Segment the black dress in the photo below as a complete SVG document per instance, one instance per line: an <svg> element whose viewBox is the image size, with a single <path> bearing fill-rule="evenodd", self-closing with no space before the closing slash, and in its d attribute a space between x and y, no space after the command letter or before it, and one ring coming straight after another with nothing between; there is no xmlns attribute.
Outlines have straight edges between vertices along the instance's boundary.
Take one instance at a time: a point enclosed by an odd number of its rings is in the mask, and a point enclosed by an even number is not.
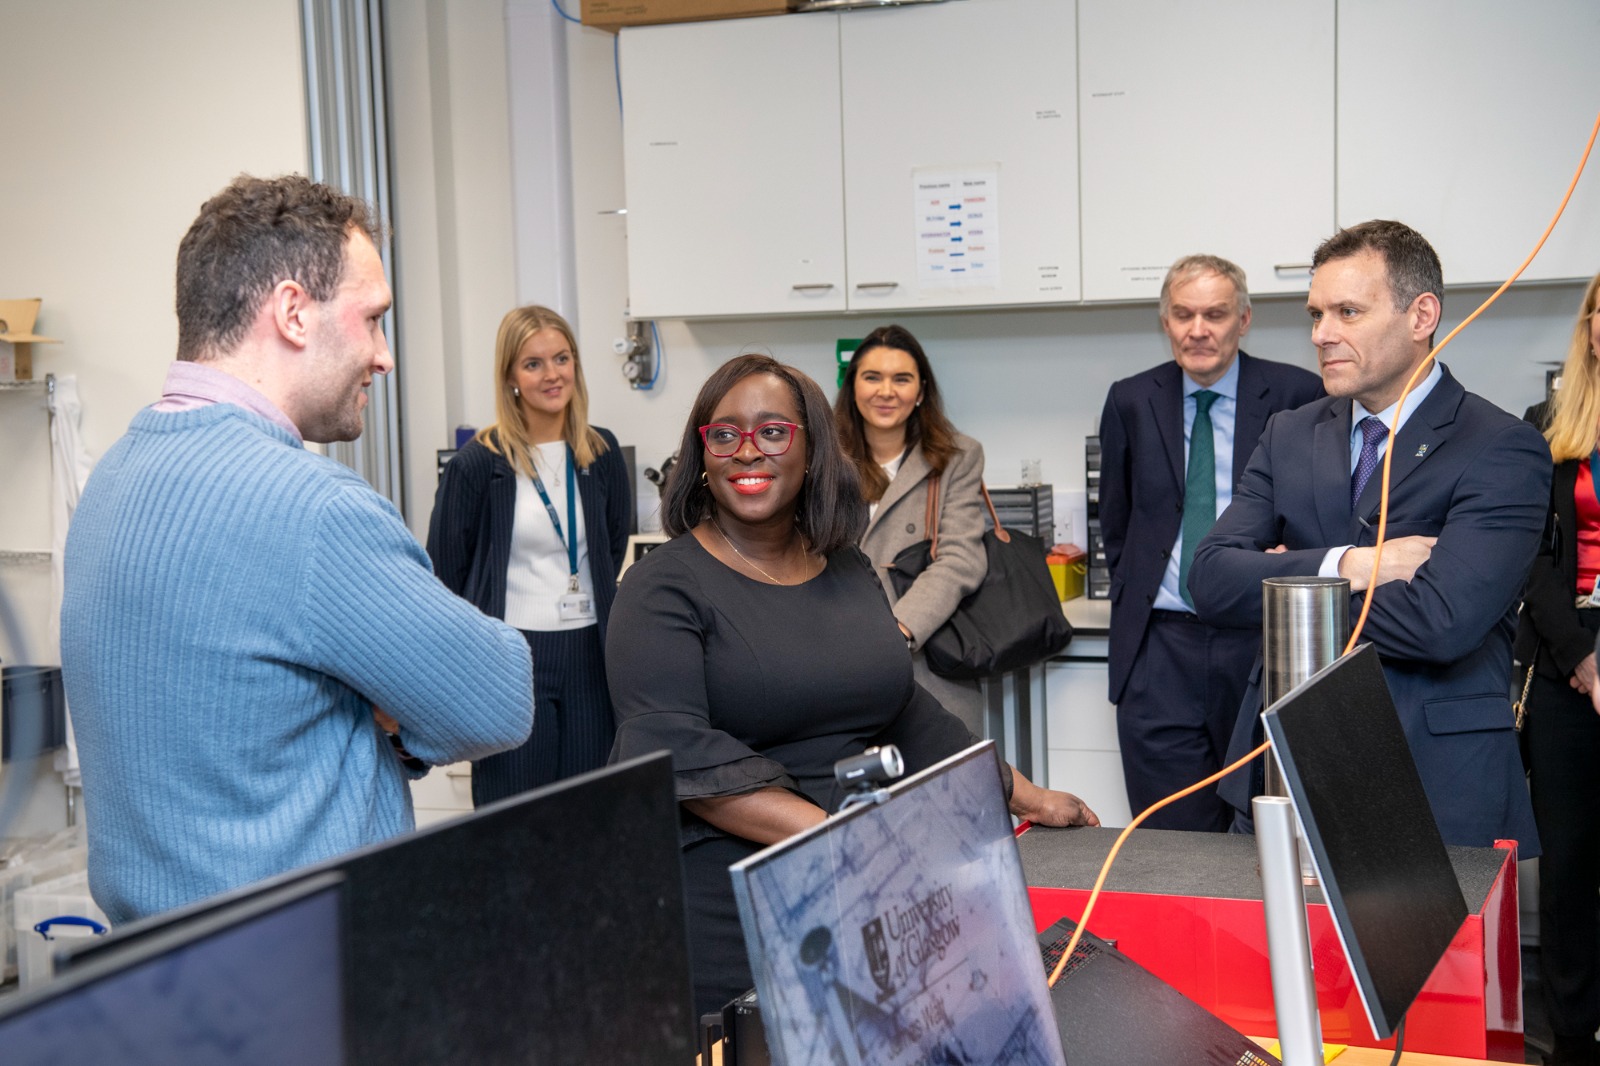
<svg viewBox="0 0 1600 1066"><path fill-rule="evenodd" d="M1568 681L1582 660L1594 651L1600 626L1600 608L1578 608L1580 515L1576 494L1591 490L1580 478L1579 459L1555 464L1552 486L1551 519L1528 578L1517 640L1515 682L1524 681L1529 664L1535 667L1527 703L1528 713L1521 737L1541 845L1538 892L1541 983L1552 1030L1559 1043L1592 1048L1600 1016L1600 778L1600 721L1588 696L1572 689ZM1538 407L1525 417L1539 425L1545 422Z"/></svg>
<svg viewBox="0 0 1600 1066"><path fill-rule="evenodd" d="M842 795L832 776L834 762L882 742L899 745L910 774L976 742L966 727L912 680L911 657L868 559L852 546L830 555L822 574L798 586L779 586L748 578L714 558L692 535L684 535L653 551L628 571L613 606L607 644L607 671L618 723L612 761L665 749L673 754L678 799L741 794L772 786L790 788L832 813ZM683 811L682 824L690 941L697 1014L715 1010L753 985L726 866L761 849Z"/></svg>

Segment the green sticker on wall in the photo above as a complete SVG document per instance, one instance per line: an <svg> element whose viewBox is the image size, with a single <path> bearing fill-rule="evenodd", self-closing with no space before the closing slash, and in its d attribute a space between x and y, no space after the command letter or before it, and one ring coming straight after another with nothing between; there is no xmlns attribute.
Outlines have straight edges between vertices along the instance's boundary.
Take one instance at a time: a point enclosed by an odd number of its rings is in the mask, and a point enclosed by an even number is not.
<svg viewBox="0 0 1600 1066"><path fill-rule="evenodd" d="M836 343L837 377L836 387L842 387L844 383L847 369L855 350L861 345L863 339L839 339Z"/></svg>

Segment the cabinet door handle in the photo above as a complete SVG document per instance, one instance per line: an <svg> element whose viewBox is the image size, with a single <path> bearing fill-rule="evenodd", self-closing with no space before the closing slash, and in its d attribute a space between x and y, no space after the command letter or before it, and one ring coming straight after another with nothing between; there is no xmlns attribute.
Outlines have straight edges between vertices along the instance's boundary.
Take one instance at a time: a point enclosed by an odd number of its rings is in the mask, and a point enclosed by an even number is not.
<svg viewBox="0 0 1600 1066"><path fill-rule="evenodd" d="M811 283L807 284L793 284L792 289L797 292L824 291L830 290L835 287L833 283Z"/></svg>
<svg viewBox="0 0 1600 1066"><path fill-rule="evenodd" d="M459 779L471 778L471 769L463 769L452 767L445 771L445 775L450 778Z"/></svg>
<svg viewBox="0 0 1600 1066"><path fill-rule="evenodd" d="M1313 265L1309 262L1296 262L1292 263L1286 263L1274 264L1273 269L1277 273L1311 271Z"/></svg>
<svg viewBox="0 0 1600 1066"><path fill-rule="evenodd" d="M893 289L898 287L898 282L892 281L887 281L883 282L863 283L857 283L855 287L859 290L866 289Z"/></svg>

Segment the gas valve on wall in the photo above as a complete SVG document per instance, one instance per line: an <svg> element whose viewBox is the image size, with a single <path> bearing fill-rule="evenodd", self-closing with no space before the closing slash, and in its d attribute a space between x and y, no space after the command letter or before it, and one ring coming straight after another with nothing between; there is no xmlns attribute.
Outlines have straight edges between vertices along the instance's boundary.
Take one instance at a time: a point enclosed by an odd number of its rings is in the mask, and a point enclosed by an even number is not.
<svg viewBox="0 0 1600 1066"><path fill-rule="evenodd" d="M617 355L623 358L622 373L633 389L650 389L654 384L653 367L654 356L649 336L647 323L630 319L626 324L626 334L613 340L613 348Z"/></svg>

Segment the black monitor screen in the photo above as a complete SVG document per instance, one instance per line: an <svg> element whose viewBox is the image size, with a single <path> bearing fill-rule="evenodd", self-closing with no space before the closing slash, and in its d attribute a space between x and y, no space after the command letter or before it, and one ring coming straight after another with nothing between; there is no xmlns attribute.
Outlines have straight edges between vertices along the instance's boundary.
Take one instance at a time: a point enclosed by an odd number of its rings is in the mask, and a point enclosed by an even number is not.
<svg viewBox="0 0 1600 1066"><path fill-rule="evenodd" d="M1318 874L1372 1028L1381 1040L1391 1035L1466 918L1467 907L1425 793L1375 651L1367 644L1321 671L1270 708L1263 717L1315 862Z"/></svg>
<svg viewBox="0 0 1600 1066"><path fill-rule="evenodd" d="M232 1066L339 1066L344 1060L341 1000L341 877L326 875L207 913L204 917L144 938L130 949L87 963L40 989L23 994L0 1009L0 1061L35 1066L170 1066L177 1063L228 1063Z"/></svg>
<svg viewBox="0 0 1600 1066"><path fill-rule="evenodd" d="M669 756L663 752L569 779L279 879L270 885L321 870L338 870L347 877L349 962L346 1022L352 1062L425 1064L474 1062L652 1064L683 1064L694 1050L676 800ZM68 965L216 905L212 901L119 929L105 943L75 952Z"/></svg>

